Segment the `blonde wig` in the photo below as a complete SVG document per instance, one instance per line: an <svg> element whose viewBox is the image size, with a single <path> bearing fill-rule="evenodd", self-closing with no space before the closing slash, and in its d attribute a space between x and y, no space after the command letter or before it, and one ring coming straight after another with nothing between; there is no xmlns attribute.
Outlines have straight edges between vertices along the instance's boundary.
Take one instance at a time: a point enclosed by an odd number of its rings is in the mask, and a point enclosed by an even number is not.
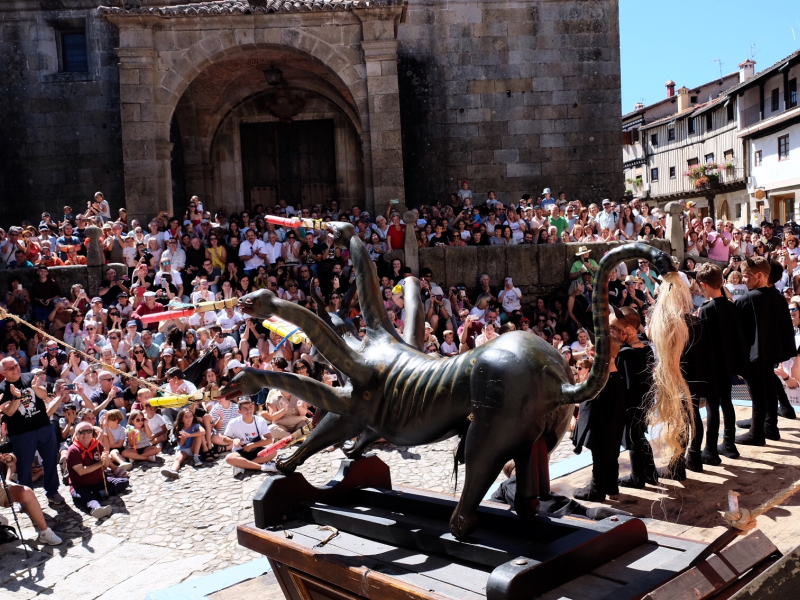
<svg viewBox="0 0 800 600"><path fill-rule="evenodd" d="M681 370L681 357L689 339L689 331L686 318L694 309L691 291L676 271L665 274L655 306L649 312L649 335L654 347L656 358L654 367L653 406L648 418L651 433L659 431L658 444L665 452L671 462L683 454L695 425L691 405L691 393Z"/></svg>

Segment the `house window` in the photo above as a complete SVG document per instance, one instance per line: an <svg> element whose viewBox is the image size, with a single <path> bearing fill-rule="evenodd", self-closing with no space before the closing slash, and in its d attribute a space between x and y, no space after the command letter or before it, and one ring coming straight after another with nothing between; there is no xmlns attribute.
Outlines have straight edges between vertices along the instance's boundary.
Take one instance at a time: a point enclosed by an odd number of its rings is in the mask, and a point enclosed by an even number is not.
<svg viewBox="0 0 800 600"><path fill-rule="evenodd" d="M86 38L85 30L64 30L59 32L60 56L60 71L73 73L88 72L88 60Z"/></svg>
<svg viewBox="0 0 800 600"><path fill-rule="evenodd" d="M797 106L797 80L798 79L794 78L789 81L789 87L788 85L789 93L789 104L788 108L791 108Z"/></svg>
<svg viewBox="0 0 800 600"><path fill-rule="evenodd" d="M687 119L687 123L688 131L689 134L694 134L696 129L695 124L695 118L692 117Z"/></svg>
<svg viewBox="0 0 800 600"><path fill-rule="evenodd" d="M639 129L633 129L632 132L632 142L637 144L640 140L640 136Z"/></svg>
<svg viewBox="0 0 800 600"><path fill-rule="evenodd" d="M785 135L778 138L778 161L787 160L789 157L789 135Z"/></svg>
<svg viewBox="0 0 800 600"><path fill-rule="evenodd" d="M653 133L650 137L651 145L653 146L657 146L658 144L658 135L657 133Z"/></svg>
<svg viewBox="0 0 800 600"><path fill-rule="evenodd" d="M776 88L772 90L771 99L771 112L777 112L779 109L779 90L780 89Z"/></svg>
<svg viewBox="0 0 800 600"><path fill-rule="evenodd" d="M669 167L669 175L670 179L675 179L676 177L676 167L672 166L673 167Z"/></svg>
<svg viewBox="0 0 800 600"><path fill-rule="evenodd" d="M745 203L740 203L736 205L736 218L739 219L743 217Z"/></svg>
<svg viewBox="0 0 800 600"><path fill-rule="evenodd" d="M690 167L695 166L699 164L699 162L698 158L692 158L687 160L687 165Z"/></svg>
<svg viewBox="0 0 800 600"><path fill-rule="evenodd" d="M650 172L651 178L651 182L657 182L658 180L658 168L652 168Z"/></svg>
<svg viewBox="0 0 800 600"><path fill-rule="evenodd" d="M623 145L632 145L632 139L631 132L629 131L624 131L623 134Z"/></svg>
<svg viewBox="0 0 800 600"><path fill-rule="evenodd" d="M704 158L706 163L713 163L714 161L714 154L712 153L708 153L710 154L706 154Z"/></svg>
<svg viewBox="0 0 800 600"><path fill-rule="evenodd" d="M732 161L734 157L734 153L732 149L730 150L726 150L724 153L724 159L726 163Z"/></svg>
<svg viewBox="0 0 800 600"><path fill-rule="evenodd" d="M762 165L762 150L756 150L754 154L754 166L757 167Z"/></svg>
<svg viewBox="0 0 800 600"><path fill-rule="evenodd" d="M735 106L733 102L729 102L726 108L727 108L727 121L730 122L734 120L735 118Z"/></svg>
<svg viewBox="0 0 800 600"><path fill-rule="evenodd" d="M675 140L675 128L669 128L668 131L668 141L672 141Z"/></svg>
<svg viewBox="0 0 800 600"><path fill-rule="evenodd" d="M690 103L695 104L697 103L697 96L695 95L690 97Z"/></svg>
<svg viewBox="0 0 800 600"><path fill-rule="evenodd" d="M705 116L706 127L706 131L711 131L713 128L713 115L710 111Z"/></svg>

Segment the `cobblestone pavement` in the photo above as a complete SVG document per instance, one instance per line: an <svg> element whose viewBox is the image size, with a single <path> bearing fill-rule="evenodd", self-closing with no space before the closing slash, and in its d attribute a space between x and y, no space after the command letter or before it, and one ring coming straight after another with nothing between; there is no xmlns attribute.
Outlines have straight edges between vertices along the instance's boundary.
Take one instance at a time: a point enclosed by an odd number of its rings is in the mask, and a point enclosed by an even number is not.
<svg viewBox="0 0 800 600"><path fill-rule="evenodd" d="M0 561L6 565L0 571L0 598L13 589L13 598L33 598L42 593L60 599L71 588L69 575L91 574L94 584L81 586L81 600L110 597L119 598L123 591L130 600L143 598L146 592L173 585L190 578L249 561L260 556L239 546L236 539L236 526L253 520L252 497L267 475L255 472L241 481L233 480L231 468L221 459L212 465L199 468L183 467L180 480L166 481L160 474L161 464L144 463L131 470L131 491L113 500L114 514L100 523L73 505L66 486L59 491L67 500L66 507L48 509L42 488L35 489L50 525L65 541L63 546L40 548L43 553L66 560L76 558L60 577L39 577L35 585L25 585L24 574L14 572L12 556L6 555L0 545ZM454 491L453 456L457 440L451 439L436 444L414 447L399 447L379 443L371 450L390 466L393 483L444 493L460 493L464 479L464 466L459 467L458 488ZM311 483L318 485L331 481L345 455L339 450L317 454L299 469ZM141 585L116 581L114 577L94 578L98 575L91 565L123 557L130 576L140 575ZM572 443L566 438L551 456L551 463L572 455ZM25 539L35 539L35 533L27 516L21 515ZM10 509L0 509L0 513L12 520ZM141 555L149 556L151 560L137 563Z"/></svg>

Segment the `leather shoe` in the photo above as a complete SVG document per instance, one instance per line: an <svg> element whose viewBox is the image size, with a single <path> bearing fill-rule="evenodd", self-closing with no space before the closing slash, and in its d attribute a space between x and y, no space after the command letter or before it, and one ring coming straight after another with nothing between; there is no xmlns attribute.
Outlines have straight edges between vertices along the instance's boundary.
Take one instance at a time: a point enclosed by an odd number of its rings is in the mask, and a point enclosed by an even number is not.
<svg viewBox="0 0 800 600"><path fill-rule="evenodd" d="M703 449L701 457L703 463L712 466L719 466L722 462L718 452L716 449L708 449L708 448L704 450Z"/></svg>
<svg viewBox="0 0 800 600"><path fill-rule="evenodd" d="M589 485L584 487L573 490L572 495L574 499L579 500L601 502L606 499L604 494L592 486Z"/></svg>
<svg viewBox="0 0 800 600"><path fill-rule="evenodd" d="M779 441L781 438L778 428L766 427L764 433L766 439L775 441Z"/></svg>
<svg viewBox="0 0 800 600"><path fill-rule="evenodd" d="M735 459L741 457L734 443L728 444L724 443L717 446L718 453L728 458Z"/></svg>
<svg viewBox="0 0 800 600"><path fill-rule="evenodd" d="M780 405L777 411L778 416L788 419L796 419L797 417L794 407L790 405Z"/></svg>
<svg viewBox="0 0 800 600"><path fill-rule="evenodd" d="M765 446L766 442L763 436L759 437L754 434L752 430L744 434L737 436L735 439L736 444L746 445L751 446Z"/></svg>
<svg viewBox="0 0 800 600"><path fill-rule="evenodd" d="M750 419L743 419L745 420L740 420L736 421L736 425L738 428L745 429L750 429L752 425L752 420Z"/></svg>

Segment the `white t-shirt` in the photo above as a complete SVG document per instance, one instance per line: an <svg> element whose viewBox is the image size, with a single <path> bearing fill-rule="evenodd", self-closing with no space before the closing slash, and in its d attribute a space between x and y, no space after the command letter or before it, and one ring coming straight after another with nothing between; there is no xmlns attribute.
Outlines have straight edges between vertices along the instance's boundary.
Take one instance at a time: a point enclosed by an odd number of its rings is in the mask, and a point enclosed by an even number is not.
<svg viewBox="0 0 800 600"><path fill-rule="evenodd" d="M573 352L573 353L578 352L584 352L589 348L588 344L585 346L581 345L578 341L576 341L572 343L570 347Z"/></svg>
<svg viewBox="0 0 800 600"><path fill-rule="evenodd" d="M189 395L194 394L197 390L196 386L191 382L187 380L183 380L176 390L173 390L169 382L164 383L160 388L166 391L168 395L174 394L175 395Z"/></svg>
<svg viewBox="0 0 800 600"><path fill-rule="evenodd" d="M457 353L458 351L458 346L454 341L453 343L443 342L440 349L442 353L447 355Z"/></svg>
<svg viewBox="0 0 800 600"><path fill-rule="evenodd" d="M242 446L235 447L234 450L239 450L243 446L259 440L268 435L270 435L269 424L264 418L254 415L252 423L245 423L241 416L234 419L225 427L224 435L232 439L237 438L242 441Z"/></svg>
<svg viewBox="0 0 800 600"><path fill-rule="evenodd" d="M503 294L502 303L503 310L507 313L521 309L521 304L518 298L522 295L520 289L515 287L509 290L503 290Z"/></svg>
<svg viewBox="0 0 800 600"><path fill-rule="evenodd" d="M147 422L150 428L152 435L157 437L159 435L167 431L167 425L165 421L162 416L157 413L151 418L147 418Z"/></svg>
<svg viewBox="0 0 800 600"><path fill-rule="evenodd" d="M257 255L257 252L266 253L266 248L264 242L256 238L252 244L246 240L241 242L240 245L239 256L245 256L252 255L251 259L245 261L245 268L248 270L255 269L266 264L265 263L264 259Z"/></svg>
<svg viewBox="0 0 800 600"><path fill-rule="evenodd" d="M744 296L748 291L748 287L744 284L738 284L726 283L725 288L730 292L731 296L734 301L738 298Z"/></svg>

